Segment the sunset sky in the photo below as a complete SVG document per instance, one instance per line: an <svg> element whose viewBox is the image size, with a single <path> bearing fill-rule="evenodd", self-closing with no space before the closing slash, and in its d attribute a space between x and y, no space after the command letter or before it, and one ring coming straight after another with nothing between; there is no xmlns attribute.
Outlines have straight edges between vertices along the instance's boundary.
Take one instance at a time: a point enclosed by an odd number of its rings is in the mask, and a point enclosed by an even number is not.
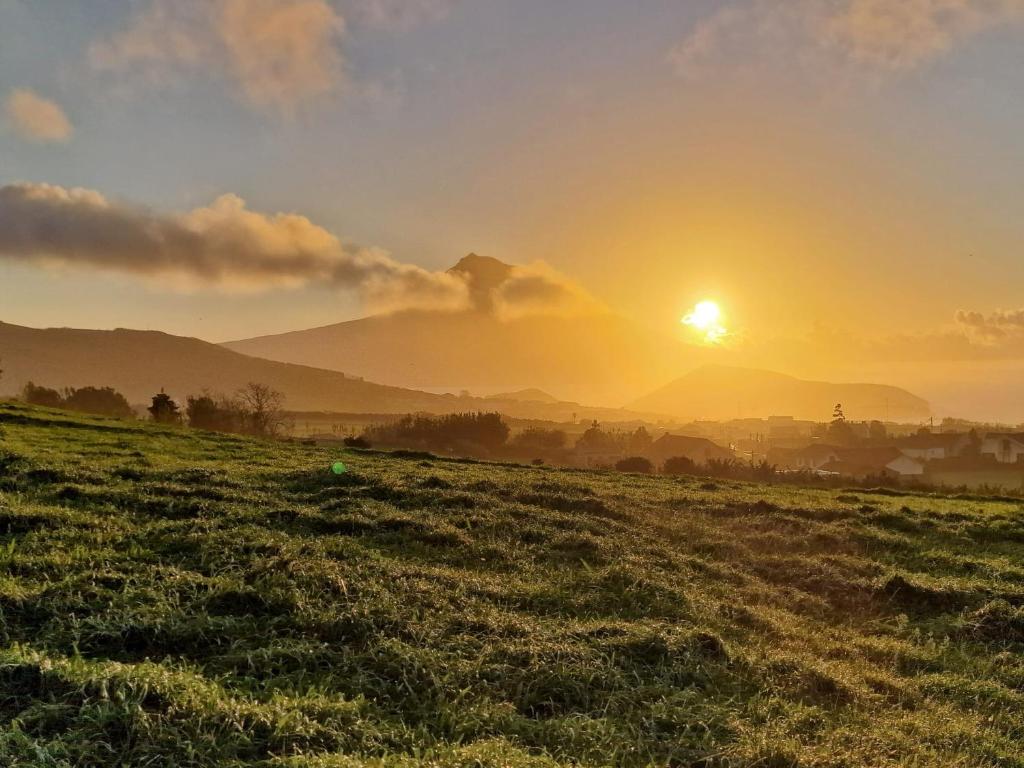
<svg viewBox="0 0 1024 768"><path fill-rule="evenodd" d="M91 206L99 197L139 234L160 226L224 234L237 215L289 213L304 217L302 270L282 276L274 264L191 265L142 265L150 256L132 251L108 259L109 242L82 246L83 224L51 258L0 213L0 320L24 325L153 328L220 341L341 321L427 291L431 301L452 301L440 272L471 251L522 265L540 261L606 306L669 334L701 299L718 301L730 332L727 359L812 376L857 377L923 387L940 370L945 378L924 394L968 404L976 391L955 382L1024 366L1024 0L636 0L156 0L61 3L0 0L0 187L22 183L10 196L54 230L63 226L41 185L94 191L73 205ZM356 255L354 265L310 263L309 252L340 258ZM251 226L295 230L292 219L259 218Z"/></svg>

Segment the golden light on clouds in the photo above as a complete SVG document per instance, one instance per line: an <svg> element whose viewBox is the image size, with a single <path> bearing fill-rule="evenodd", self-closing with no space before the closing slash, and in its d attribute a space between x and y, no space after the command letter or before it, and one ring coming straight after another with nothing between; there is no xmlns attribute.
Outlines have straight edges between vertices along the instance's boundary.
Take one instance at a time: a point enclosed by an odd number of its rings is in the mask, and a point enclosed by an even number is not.
<svg viewBox="0 0 1024 768"><path fill-rule="evenodd" d="M703 343L712 345L721 343L728 333L723 323L724 319L722 311L716 302L711 300L702 300L695 305L691 311L682 318L681 322L690 328L700 339Z"/></svg>

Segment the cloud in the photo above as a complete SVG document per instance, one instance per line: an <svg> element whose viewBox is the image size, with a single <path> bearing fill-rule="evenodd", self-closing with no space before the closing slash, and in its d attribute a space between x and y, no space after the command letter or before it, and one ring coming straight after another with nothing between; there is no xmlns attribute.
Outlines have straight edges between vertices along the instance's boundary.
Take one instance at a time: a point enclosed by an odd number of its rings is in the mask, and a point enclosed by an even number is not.
<svg viewBox="0 0 1024 768"><path fill-rule="evenodd" d="M31 141L44 143L49 142L67 142L73 134L73 126L61 107L53 101L44 98L29 89L17 89L12 91L6 102L6 112L9 123L19 135Z"/></svg>
<svg viewBox="0 0 1024 768"><path fill-rule="evenodd" d="M250 210L238 195L221 195L211 205L179 213L165 213L110 200L95 190L66 188L48 184L22 183L0 187L0 259L42 266L108 271L137 277L164 288L248 292L311 286L355 290L372 312L391 312L411 309L453 311L476 308L506 321L534 315L580 315L608 311L582 287L542 262L512 267L490 259L494 279L484 286L486 302L474 293L473 275L465 271L431 272L413 264L398 262L381 249L346 246L332 233L299 214L279 213L269 215Z"/></svg>
<svg viewBox="0 0 1024 768"><path fill-rule="evenodd" d="M404 30L422 23L438 21L446 17L457 4L458 0L347 0L346 7L351 8L351 14L355 20L372 27L391 30Z"/></svg>
<svg viewBox="0 0 1024 768"><path fill-rule="evenodd" d="M862 0L846 0L831 14L825 17L821 32L824 40L839 47L852 58L887 68L900 69L912 68L942 55L961 42L991 27L1024 19L1024 1L1019 0Z"/></svg>
<svg viewBox="0 0 1024 768"><path fill-rule="evenodd" d="M676 73L684 77L695 78L700 76L704 65L720 53L728 38L735 35L744 36L757 29L752 24L756 22L757 10L737 7L725 7L699 22L689 34L669 52L668 58Z"/></svg>
<svg viewBox="0 0 1024 768"><path fill-rule="evenodd" d="M747 60L752 49L758 58L793 57L817 68L829 59L879 70L907 70L922 66L974 36L996 26L1024 21L1024 0L746 0L727 5L702 20L669 52L668 60L678 74L687 77L702 77L711 65L734 65Z"/></svg>
<svg viewBox="0 0 1024 768"><path fill-rule="evenodd" d="M1018 342L1024 339L1024 308L1015 310L998 310L987 315L977 311L958 310L955 315L956 322L965 337L971 342L985 346L995 346L1011 342Z"/></svg>
<svg viewBox="0 0 1024 768"><path fill-rule="evenodd" d="M538 315L573 316L600 313L608 310L595 298L581 286L543 262L538 261L529 265L513 267L506 279L493 290L492 298L494 313L503 320L509 320Z"/></svg>
<svg viewBox="0 0 1024 768"><path fill-rule="evenodd" d="M314 285L358 291L371 310L429 309L454 310L468 306L468 287L458 275L430 272L414 265L397 262L380 250L344 247L336 236L300 215L289 213L267 215L249 210L243 200L233 195L221 196L209 206L182 213L161 213L108 200L97 191L24 183L0 187L0 258L27 263L103 270L128 274L173 287L198 287L228 291L246 291Z"/></svg>
<svg viewBox="0 0 1024 768"><path fill-rule="evenodd" d="M164 86L213 70L236 86L242 99L255 107L290 115L299 107L338 90L344 85L345 68L340 43L345 31L344 20L326 0L153 0L133 16L123 29L90 45L89 60L94 70L134 78L142 77L148 85Z"/></svg>

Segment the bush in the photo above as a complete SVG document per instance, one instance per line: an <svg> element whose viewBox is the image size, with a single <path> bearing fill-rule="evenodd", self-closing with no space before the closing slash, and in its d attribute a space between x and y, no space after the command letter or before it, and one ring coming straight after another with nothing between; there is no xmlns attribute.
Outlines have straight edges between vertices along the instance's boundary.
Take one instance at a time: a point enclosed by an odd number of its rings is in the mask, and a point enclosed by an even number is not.
<svg viewBox="0 0 1024 768"><path fill-rule="evenodd" d="M625 458L617 462L614 466L617 471L633 473L649 474L654 471L654 467L651 461L643 457L636 456Z"/></svg>
<svg viewBox="0 0 1024 768"><path fill-rule="evenodd" d="M70 388L64 390L63 399L63 407L75 411L91 414L125 418L134 416L134 412L127 400L121 393L110 387L103 387L99 388L90 386L78 389Z"/></svg>
<svg viewBox="0 0 1024 768"><path fill-rule="evenodd" d="M510 431L499 413L465 413L436 417L407 415L393 424L371 427L365 431L363 437L373 443L396 446L415 447L452 451L457 449L469 452L496 450L504 446Z"/></svg>
<svg viewBox="0 0 1024 768"><path fill-rule="evenodd" d="M361 436L352 436L344 438L343 442L346 447L361 449L368 449L372 447L370 442L365 438Z"/></svg>
<svg viewBox="0 0 1024 768"><path fill-rule="evenodd" d="M536 427L529 427L518 434L511 440L511 446L518 450L526 452L543 452L558 451L565 448L567 437L564 431L556 429L548 429Z"/></svg>
<svg viewBox="0 0 1024 768"><path fill-rule="evenodd" d="M243 432L243 422L242 415L234 402L223 396L216 398L207 393L197 396L188 396L186 406L186 413L189 424L192 428L223 432Z"/></svg>
<svg viewBox="0 0 1024 768"><path fill-rule="evenodd" d="M677 456L666 459L662 468L662 472L667 475L674 475L697 474L697 465L693 460L685 456Z"/></svg>
<svg viewBox="0 0 1024 768"><path fill-rule="evenodd" d="M24 385L22 393L22 400L30 404L54 408L61 408L64 404L64 400L61 394L57 390L37 385L30 381Z"/></svg>

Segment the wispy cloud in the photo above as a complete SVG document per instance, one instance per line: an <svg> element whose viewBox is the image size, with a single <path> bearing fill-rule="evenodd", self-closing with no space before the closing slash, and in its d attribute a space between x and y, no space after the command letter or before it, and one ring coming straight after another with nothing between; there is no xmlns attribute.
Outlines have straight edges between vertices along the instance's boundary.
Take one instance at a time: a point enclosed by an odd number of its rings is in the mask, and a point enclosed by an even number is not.
<svg viewBox="0 0 1024 768"><path fill-rule="evenodd" d="M824 58L885 71L910 70L938 58L979 33L1000 25L1024 22L1024 0L742 0L723 7L697 23L669 53L669 62L681 76L702 77L711 65L720 66L766 56L780 56L820 65Z"/></svg>
<svg viewBox="0 0 1024 768"><path fill-rule="evenodd" d="M73 134L73 126L60 105L53 101L42 97L28 89L15 89L9 96L6 102L6 113L8 122L20 136L34 142L67 142Z"/></svg>
<svg viewBox="0 0 1024 768"><path fill-rule="evenodd" d="M325 0L153 0L129 19L123 28L91 44L88 61L95 70L130 79L143 78L148 85L165 85L214 71L234 85L241 99L255 107L290 115L301 106L339 90L344 85L345 67L340 44L346 28L342 16Z"/></svg>
<svg viewBox="0 0 1024 768"><path fill-rule="evenodd" d="M448 15L460 0L345 0L344 4L354 21L377 28L404 30L422 23L439 21Z"/></svg>

